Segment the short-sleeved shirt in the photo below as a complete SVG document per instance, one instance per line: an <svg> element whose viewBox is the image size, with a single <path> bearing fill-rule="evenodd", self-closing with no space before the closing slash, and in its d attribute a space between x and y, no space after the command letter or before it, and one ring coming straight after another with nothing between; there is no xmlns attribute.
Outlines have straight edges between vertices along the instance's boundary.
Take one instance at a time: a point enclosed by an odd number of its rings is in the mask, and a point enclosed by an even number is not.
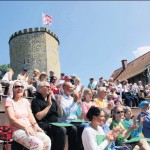
<svg viewBox="0 0 150 150"><path fill-rule="evenodd" d="M6 100L5 105L5 107L12 107L14 112L15 118L19 120L22 125L31 126L31 124L29 118L29 114L30 104L28 100L24 98L21 98L21 100L15 101L12 99L8 97ZM19 129L20 128L14 127L16 126L11 126L13 131L15 131Z"/></svg>
<svg viewBox="0 0 150 150"><path fill-rule="evenodd" d="M105 100L104 98L101 102L98 98L95 98L94 101L96 105L97 106L101 108L107 108L107 106L108 106L106 101Z"/></svg>
<svg viewBox="0 0 150 150"><path fill-rule="evenodd" d="M57 111L58 107L56 102L53 98L52 101L52 105L49 110L45 117L44 117L40 120L38 120L36 119L39 125L40 124L45 123L58 122L58 115ZM33 114L35 115L39 112L43 110L48 106L48 102L44 99L40 93L37 93L36 98L32 101L31 106Z"/></svg>

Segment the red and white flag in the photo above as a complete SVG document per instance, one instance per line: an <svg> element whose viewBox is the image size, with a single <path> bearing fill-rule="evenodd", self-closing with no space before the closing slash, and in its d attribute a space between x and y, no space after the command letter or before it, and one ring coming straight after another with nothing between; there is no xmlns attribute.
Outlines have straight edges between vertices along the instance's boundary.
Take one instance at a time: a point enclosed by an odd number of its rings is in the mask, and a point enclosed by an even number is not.
<svg viewBox="0 0 150 150"><path fill-rule="evenodd" d="M42 14L43 24L46 25L51 25L52 23L52 16L50 16L46 14Z"/></svg>

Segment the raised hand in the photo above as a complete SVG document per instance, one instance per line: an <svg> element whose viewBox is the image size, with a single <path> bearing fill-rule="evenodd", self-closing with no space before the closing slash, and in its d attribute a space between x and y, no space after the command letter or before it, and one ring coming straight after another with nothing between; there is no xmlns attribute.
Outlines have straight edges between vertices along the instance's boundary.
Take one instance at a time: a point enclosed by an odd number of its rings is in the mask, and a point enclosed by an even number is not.
<svg viewBox="0 0 150 150"><path fill-rule="evenodd" d="M144 122L147 118L146 116L141 116L140 118L140 122Z"/></svg>
<svg viewBox="0 0 150 150"><path fill-rule="evenodd" d="M51 102L52 96L52 92L50 91L48 96L47 99L48 105L52 105L52 100Z"/></svg>
<svg viewBox="0 0 150 150"><path fill-rule="evenodd" d="M59 96L58 94L57 105L60 106L62 98L60 94Z"/></svg>

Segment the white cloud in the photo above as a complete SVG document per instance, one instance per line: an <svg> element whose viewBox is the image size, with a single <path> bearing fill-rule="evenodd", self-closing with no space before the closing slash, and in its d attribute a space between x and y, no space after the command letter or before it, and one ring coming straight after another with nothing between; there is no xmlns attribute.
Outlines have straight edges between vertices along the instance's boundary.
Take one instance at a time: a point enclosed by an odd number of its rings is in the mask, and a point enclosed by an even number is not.
<svg viewBox="0 0 150 150"><path fill-rule="evenodd" d="M132 52L136 58L150 51L150 46L145 46L141 47L138 47L137 50L136 50Z"/></svg>

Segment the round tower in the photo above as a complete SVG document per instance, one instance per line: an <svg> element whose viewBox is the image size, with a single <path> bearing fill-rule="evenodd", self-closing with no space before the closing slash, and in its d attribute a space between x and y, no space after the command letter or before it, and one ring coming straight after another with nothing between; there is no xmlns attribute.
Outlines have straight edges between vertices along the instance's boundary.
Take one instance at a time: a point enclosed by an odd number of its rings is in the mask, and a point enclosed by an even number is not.
<svg viewBox="0 0 150 150"><path fill-rule="evenodd" d="M16 32L11 36L9 40L10 54L10 66L14 71L14 78L16 78L18 74L22 71L22 67L25 66L27 67L30 74L32 74L32 71L36 68L40 70L41 72L44 71L49 75L49 71L51 70L55 72L56 76L60 76L60 69L59 52L58 48L59 42L58 36L52 32L48 29L43 27L39 28L35 27L37 28L32 28L21 30L17 32Z"/></svg>

